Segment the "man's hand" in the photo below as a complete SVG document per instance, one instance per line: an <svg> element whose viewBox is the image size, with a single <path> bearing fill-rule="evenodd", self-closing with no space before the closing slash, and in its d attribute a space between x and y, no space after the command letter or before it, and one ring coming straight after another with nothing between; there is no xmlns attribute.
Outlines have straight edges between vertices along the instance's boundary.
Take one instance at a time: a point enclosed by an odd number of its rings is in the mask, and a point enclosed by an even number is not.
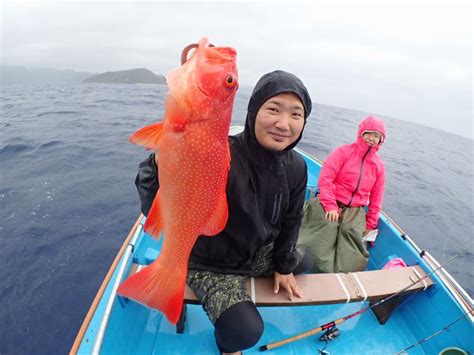
<svg viewBox="0 0 474 355"><path fill-rule="evenodd" d="M278 293L280 289L280 286L286 290L290 301L293 301L294 297L295 296L299 297L303 297L303 293L301 289L297 285L293 273L287 274L281 274L275 271L274 276L274 293Z"/></svg>
<svg viewBox="0 0 474 355"><path fill-rule="evenodd" d="M339 213L338 210L334 210L326 212L325 217L328 220L332 222L336 222L337 221L339 217Z"/></svg>

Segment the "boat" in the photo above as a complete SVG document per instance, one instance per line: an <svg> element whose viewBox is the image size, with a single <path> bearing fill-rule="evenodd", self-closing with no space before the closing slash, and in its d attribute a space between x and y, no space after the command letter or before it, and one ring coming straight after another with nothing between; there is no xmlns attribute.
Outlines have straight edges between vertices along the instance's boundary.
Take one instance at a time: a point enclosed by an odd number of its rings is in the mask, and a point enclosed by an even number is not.
<svg viewBox="0 0 474 355"><path fill-rule="evenodd" d="M371 250L366 274L380 270L390 261L400 257L408 265L415 265L425 275L407 280L407 285L400 287L400 292L394 292L375 301L368 301L367 295L356 302L334 301L323 304L284 305L269 307L258 307L264 321L264 332L261 339L253 348L245 350L245 354L260 353L264 350L269 354L441 354L463 354L474 353L473 300L468 294L445 269L448 262L442 265L427 251L423 250L388 216L383 211L378 225L379 233L376 243ZM186 319L180 328L168 322L163 314L117 295L117 287L139 265L148 265L159 255L163 238L159 241L153 239L142 230L146 217L140 214L113 262L87 314L71 349L70 354L218 354L212 326L200 304L186 304ZM314 195L322 162L303 151L297 149L307 163L308 170L307 199ZM388 305L396 301L382 323L376 312L368 311L380 306ZM408 294L403 291L416 284L425 286ZM392 283L388 277L378 282L381 286ZM231 133L238 131L243 128L232 128Z"/></svg>

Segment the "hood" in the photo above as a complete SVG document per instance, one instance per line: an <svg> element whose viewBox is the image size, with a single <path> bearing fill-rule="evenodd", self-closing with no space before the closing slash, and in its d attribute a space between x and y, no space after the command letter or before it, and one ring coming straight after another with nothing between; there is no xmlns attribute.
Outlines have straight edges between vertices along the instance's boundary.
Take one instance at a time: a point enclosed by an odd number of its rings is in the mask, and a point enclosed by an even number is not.
<svg viewBox="0 0 474 355"><path fill-rule="evenodd" d="M381 134L382 138L378 146L373 147L374 150L378 150L385 141L386 137L386 131L384 123L382 120L374 116L366 116L360 123L358 129L357 144L362 147L366 149L367 145L362 137L363 133L368 131L371 132L377 132Z"/></svg>
<svg viewBox="0 0 474 355"><path fill-rule="evenodd" d="M283 93L292 93L298 96L304 107L305 113L305 120L304 125L312 109L312 102L308 92L301 80L292 74L281 70L277 70L266 74L260 78L255 87L249 100L248 111L245 124L245 128L243 134L245 140L253 145L257 145L261 149L268 151L259 145L255 136L255 120L258 111L265 101L274 96ZM284 150L292 150L301 139L304 128L296 141Z"/></svg>

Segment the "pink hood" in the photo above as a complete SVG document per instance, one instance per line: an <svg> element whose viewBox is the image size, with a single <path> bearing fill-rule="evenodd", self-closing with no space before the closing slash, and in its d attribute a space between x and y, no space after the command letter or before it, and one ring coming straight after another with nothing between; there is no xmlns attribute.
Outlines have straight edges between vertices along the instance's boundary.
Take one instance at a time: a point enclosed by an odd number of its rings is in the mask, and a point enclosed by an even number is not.
<svg viewBox="0 0 474 355"><path fill-rule="evenodd" d="M318 182L321 204L326 212L338 209L337 201L352 207L368 206L368 212L366 216L366 229L376 229L382 205L385 185L385 167L377 153L386 138L386 131L383 121L373 116L368 116L359 124L358 133L356 142L338 147L329 155L323 165ZM376 146L369 146L362 138L362 134L367 131L376 131L382 135L381 143Z"/></svg>

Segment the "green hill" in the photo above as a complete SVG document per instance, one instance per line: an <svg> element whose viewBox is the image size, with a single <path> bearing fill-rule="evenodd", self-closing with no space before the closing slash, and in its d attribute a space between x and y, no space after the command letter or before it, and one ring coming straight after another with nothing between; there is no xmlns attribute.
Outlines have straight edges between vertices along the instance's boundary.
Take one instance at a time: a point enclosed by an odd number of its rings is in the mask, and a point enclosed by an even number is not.
<svg viewBox="0 0 474 355"><path fill-rule="evenodd" d="M107 72L92 76L84 80L83 82L108 83L127 83L134 84L138 83L147 84L166 84L166 78L162 75L156 75L151 71L147 69L143 68L135 69L121 71Z"/></svg>

